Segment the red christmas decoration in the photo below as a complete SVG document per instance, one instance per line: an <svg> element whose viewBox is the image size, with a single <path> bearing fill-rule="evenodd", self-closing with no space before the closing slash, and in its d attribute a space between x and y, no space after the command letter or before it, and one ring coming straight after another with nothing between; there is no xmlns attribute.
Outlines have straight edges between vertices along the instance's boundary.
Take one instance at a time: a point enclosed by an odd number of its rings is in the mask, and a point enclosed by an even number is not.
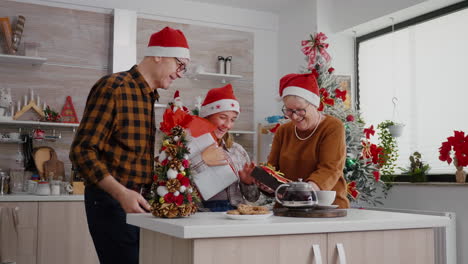
<svg viewBox="0 0 468 264"><path fill-rule="evenodd" d="M76 112L73 105L72 100L70 96L67 96L66 101L62 109L61 114L61 122L66 123L79 123L78 116L77 118Z"/></svg>

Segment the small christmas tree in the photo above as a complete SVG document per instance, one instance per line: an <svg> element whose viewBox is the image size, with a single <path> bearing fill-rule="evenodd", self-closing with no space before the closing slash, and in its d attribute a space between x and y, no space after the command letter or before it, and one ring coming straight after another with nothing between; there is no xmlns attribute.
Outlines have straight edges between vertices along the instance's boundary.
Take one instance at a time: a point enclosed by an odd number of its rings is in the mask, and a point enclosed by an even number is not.
<svg viewBox="0 0 468 264"><path fill-rule="evenodd" d="M369 138L375 134L373 127L365 128L365 123L361 118L359 112L354 109L345 105L347 94L347 90L340 90L340 84L334 74L335 69L330 66L331 58L327 52L328 44L324 42L327 38L324 33L318 33L310 35L310 39L302 41L302 51L307 57L308 66L301 71L306 72L311 72L316 76L320 90L320 105L318 110L335 117L341 120L345 126L347 149L347 155L344 170L344 176L348 184L348 197L352 200L361 201L372 204L382 204L381 200L383 197L377 196L377 188L381 186L385 196L389 188L384 182L380 180L380 167L385 163L382 148L370 142Z"/></svg>
<svg viewBox="0 0 468 264"><path fill-rule="evenodd" d="M159 217L172 218L189 216L197 211L196 202L199 202L199 198L193 185L190 170L190 162L188 159L189 149L187 148L188 138L186 129L192 120L192 116L182 106L174 107L174 103L170 103L163 116L163 121L160 125L160 130L164 133L159 155L155 158L156 164L154 173L150 203L152 207L152 215ZM177 97L174 98L179 98L177 91Z"/></svg>

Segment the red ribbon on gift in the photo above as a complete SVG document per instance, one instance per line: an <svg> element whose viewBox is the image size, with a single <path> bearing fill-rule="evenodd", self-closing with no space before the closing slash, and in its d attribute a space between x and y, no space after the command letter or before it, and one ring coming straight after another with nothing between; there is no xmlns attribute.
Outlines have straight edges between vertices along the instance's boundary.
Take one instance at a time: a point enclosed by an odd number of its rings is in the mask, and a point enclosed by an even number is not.
<svg viewBox="0 0 468 264"><path fill-rule="evenodd" d="M171 108L167 108L164 113L163 118L163 122L160 123L160 130L166 134L170 135L172 127L178 126L190 130L191 136L196 137L204 134L213 132L216 128L211 122L203 118L196 116L191 115L182 109L178 109L174 112Z"/></svg>
<svg viewBox="0 0 468 264"><path fill-rule="evenodd" d="M324 42L327 38L327 37L324 33L320 32L321 33L316 33L313 37L312 35L310 40L305 40L301 41L301 46L302 46L301 50L305 55L309 57L308 63L308 67L311 71L315 63L316 56L319 54L324 58L326 62L329 62L331 58L327 51L325 50L328 48L329 44Z"/></svg>

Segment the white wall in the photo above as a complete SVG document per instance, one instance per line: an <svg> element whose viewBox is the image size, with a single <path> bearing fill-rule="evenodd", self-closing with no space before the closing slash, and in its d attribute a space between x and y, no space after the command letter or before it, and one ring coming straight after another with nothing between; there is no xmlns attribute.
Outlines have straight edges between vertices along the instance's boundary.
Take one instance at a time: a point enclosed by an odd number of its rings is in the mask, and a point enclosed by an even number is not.
<svg viewBox="0 0 468 264"><path fill-rule="evenodd" d="M278 16L272 13L248 10L195 2L175 0L170 1L156 0L141 0L137 1L117 0L59 0L55 1L39 0L18 0L16 1L31 3L61 7L73 8L94 11L111 13L114 8L136 11L138 15L150 16L154 19L165 21L201 25L250 32L254 33L254 82L255 96L254 100L255 110L255 123L262 121L264 117L268 116L276 110L275 95L271 90L275 90L278 77L278 27L279 21Z"/></svg>

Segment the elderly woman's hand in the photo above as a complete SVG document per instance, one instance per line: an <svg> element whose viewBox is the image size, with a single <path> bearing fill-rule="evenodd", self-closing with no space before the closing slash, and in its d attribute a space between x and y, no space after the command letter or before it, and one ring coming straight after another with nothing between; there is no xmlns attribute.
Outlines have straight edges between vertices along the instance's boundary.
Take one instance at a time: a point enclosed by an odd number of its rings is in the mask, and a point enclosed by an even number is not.
<svg viewBox="0 0 468 264"><path fill-rule="evenodd" d="M249 163L246 163L241 171L239 171L239 177L242 183L250 185L253 184L255 180L251 175L252 172L255 167L255 165L252 161L249 165Z"/></svg>
<svg viewBox="0 0 468 264"><path fill-rule="evenodd" d="M275 192L276 191L266 185L257 180L254 180L255 184L259 187L259 189L269 194L274 194Z"/></svg>

